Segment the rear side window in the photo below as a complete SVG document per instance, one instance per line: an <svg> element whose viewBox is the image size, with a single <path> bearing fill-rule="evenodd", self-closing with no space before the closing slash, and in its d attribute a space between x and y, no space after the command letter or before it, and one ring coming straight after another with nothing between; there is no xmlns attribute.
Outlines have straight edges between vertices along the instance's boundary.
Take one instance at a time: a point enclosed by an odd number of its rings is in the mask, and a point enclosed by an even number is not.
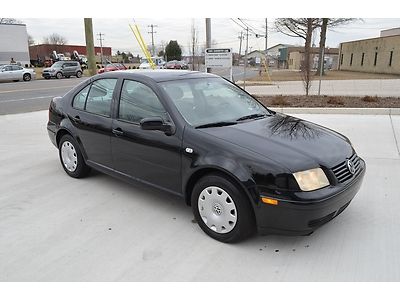
<svg viewBox="0 0 400 300"><path fill-rule="evenodd" d="M164 108L160 102L156 94L147 86L139 82L129 80L125 80L122 88L120 100L119 111L119 119L130 121L135 123L139 123L143 118L149 117L153 117L158 116L163 118L164 120L167 119L167 114Z"/></svg>
<svg viewBox="0 0 400 300"><path fill-rule="evenodd" d="M75 96L73 102L73 107L79 109L83 110L84 109L87 96L90 86L91 85L88 85Z"/></svg>
<svg viewBox="0 0 400 300"><path fill-rule="evenodd" d="M86 103L85 110L89 112L106 116L110 117L111 113L111 106L112 98L116 83L117 83L117 79L101 79L94 82L91 87L89 93L87 97Z"/></svg>

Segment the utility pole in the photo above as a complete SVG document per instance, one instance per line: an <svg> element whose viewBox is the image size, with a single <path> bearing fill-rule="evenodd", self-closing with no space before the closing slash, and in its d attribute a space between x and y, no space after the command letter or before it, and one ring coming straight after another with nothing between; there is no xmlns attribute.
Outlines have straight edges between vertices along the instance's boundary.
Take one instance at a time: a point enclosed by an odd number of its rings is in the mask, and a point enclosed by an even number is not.
<svg viewBox="0 0 400 300"><path fill-rule="evenodd" d="M89 72L91 76L95 75L97 73L96 66L95 55L94 46L93 29L92 22L92 18L84 18L85 35L86 43L86 49L88 61L88 66Z"/></svg>
<svg viewBox="0 0 400 300"><path fill-rule="evenodd" d="M242 39L243 41L243 31L241 31L240 34L240 36L238 37L240 41L239 50L239 61L241 57Z"/></svg>
<svg viewBox="0 0 400 300"><path fill-rule="evenodd" d="M100 41L101 57L101 64L103 68L103 45L102 43L104 39L103 37L105 34L100 33L96 35L100 37L96 40L99 40Z"/></svg>
<svg viewBox="0 0 400 300"><path fill-rule="evenodd" d="M151 34L152 42L152 55L155 56L156 56L155 51L154 36L155 32L156 33L158 32L154 31L154 28L159 26L157 25L152 24L147 26L152 29L151 30L151 31L147 33Z"/></svg>
<svg viewBox="0 0 400 300"><path fill-rule="evenodd" d="M266 29L265 34L265 60L267 68L269 66L268 57L268 22L266 17L265 20L265 25Z"/></svg>
<svg viewBox="0 0 400 300"><path fill-rule="evenodd" d="M211 48L211 20L210 18L206 18L206 48ZM207 68L206 72L209 73L211 72L211 68Z"/></svg>
<svg viewBox="0 0 400 300"><path fill-rule="evenodd" d="M245 54L244 71L244 80L243 78L244 85L244 89L246 89L246 70L248 62L248 57L247 59L248 51L248 41L249 33L249 29L250 28L246 27L246 45Z"/></svg>

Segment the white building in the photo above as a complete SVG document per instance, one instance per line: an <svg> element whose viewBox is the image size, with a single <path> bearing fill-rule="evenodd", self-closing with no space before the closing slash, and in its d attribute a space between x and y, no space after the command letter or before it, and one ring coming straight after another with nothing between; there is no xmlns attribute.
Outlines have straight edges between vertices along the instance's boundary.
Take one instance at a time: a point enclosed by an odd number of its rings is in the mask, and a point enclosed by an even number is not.
<svg viewBox="0 0 400 300"><path fill-rule="evenodd" d="M13 58L16 63L19 63L23 66L27 65L28 66L30 65L30 61L27 30L25 24L0 24L0 64L9 64Z"/></svg>

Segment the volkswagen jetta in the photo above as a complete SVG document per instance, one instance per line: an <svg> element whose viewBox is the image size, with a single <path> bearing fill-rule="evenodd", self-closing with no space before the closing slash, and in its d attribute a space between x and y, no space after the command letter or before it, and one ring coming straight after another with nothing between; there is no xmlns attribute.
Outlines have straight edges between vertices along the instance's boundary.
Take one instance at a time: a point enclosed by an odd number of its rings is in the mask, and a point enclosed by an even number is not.
<svg viewBox="0 0 400 300"><path fill-rule="evenodd" d="M199 72L158 70L138 71L112 71L92 77L78 85L64 96L54 98L50 105L47 129L52 143L58 148L61 164L68 175L77 178L86 176L91 168L130 181L142 183L182 197L192 208L195 217L202 230L214 239L225 242L239 241L257 231L262 233L309 234L341 213L349 204L360 188L366 168L364 160L359 157L346 137L334 131L294 117L272 111L239 87L218 76Z"/></svg>

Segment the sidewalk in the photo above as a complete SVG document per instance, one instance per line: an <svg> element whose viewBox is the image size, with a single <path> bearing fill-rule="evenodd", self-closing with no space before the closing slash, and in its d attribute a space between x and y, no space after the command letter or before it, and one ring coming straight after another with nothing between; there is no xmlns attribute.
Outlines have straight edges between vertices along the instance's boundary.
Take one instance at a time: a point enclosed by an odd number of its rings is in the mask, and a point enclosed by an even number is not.
<svg viewBox="0 0 400 300"><path fill-rule="evenodd" d="M325 95L340 96L363 96L367 95L371 96L394 97L400 97L400 79L364 79L362 80L323 80L321 83L321 94ZM261 95L304 95L305 93L303 83L302 81L283 81L281 82L272 82L273 84L266 82L266 85L249 86L250 82L246 82L246 91L252 94ZM317 95L319 82L317 81L313 81L310 91L310 95Z"/></svg>

